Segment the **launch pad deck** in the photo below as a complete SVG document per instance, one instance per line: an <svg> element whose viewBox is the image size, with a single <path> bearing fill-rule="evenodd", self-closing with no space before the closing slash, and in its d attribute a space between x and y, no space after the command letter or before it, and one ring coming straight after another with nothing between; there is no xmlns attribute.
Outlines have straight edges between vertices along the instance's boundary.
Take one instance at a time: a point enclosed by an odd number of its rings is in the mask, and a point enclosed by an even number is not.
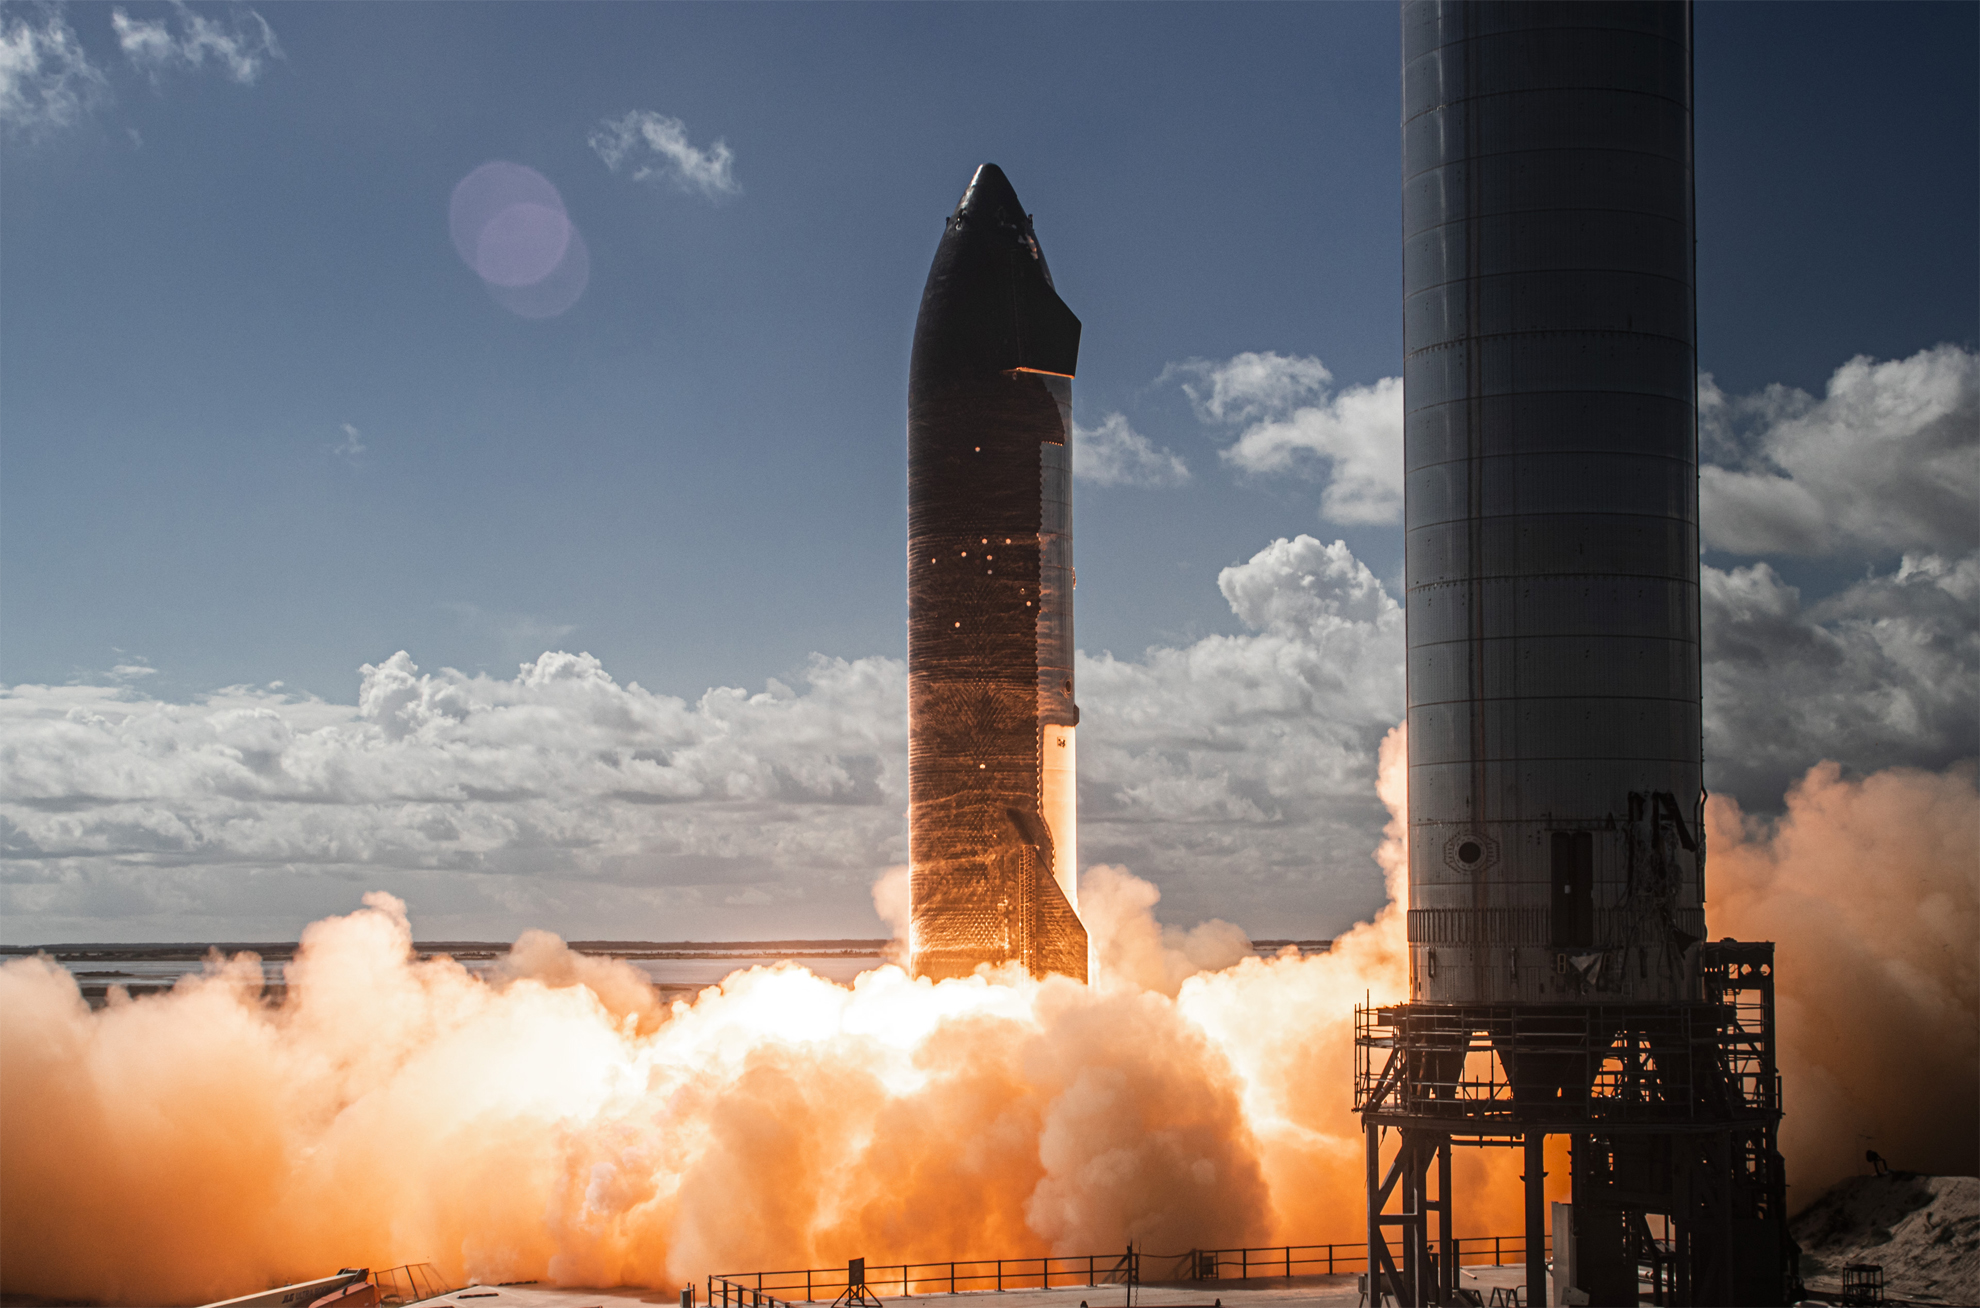
<svg viewBox="0 0 1980 1308"><path fill-rule="evenodd" d="M1136 1285L1133 1290L1134 1308L1283 1308L1332 1308L1363 1303L1356 1273L1328 1275L1213 1280ZM679 1304L678 1295L626 1286L603 1290L531 1284L511 1286L475 1286L424 1302L434 1308L629 1308L633 1304ZM1118 1284L1037 1289L989 1290L878 1296L883 1304L899 1305L981 1301L982 1308L1091 1308L1127 1308L1127 1290ZM1489 1301L1493 1288L1523 1285L1523 1265L1464 1267L1464 1285Z"/></svg>

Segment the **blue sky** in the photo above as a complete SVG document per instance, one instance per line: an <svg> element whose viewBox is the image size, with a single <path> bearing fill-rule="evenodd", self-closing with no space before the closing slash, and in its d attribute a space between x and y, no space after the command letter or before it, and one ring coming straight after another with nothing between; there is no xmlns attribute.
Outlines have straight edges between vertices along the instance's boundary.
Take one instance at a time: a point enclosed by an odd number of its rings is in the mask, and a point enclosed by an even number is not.
<svg viewBox="0 0 1980 1308"><path fill-rule="evenodd" d="M976 163L999 162L1033 212L1061 291L1085 324L1075 418L1129 462L1077 488L1078 644L1143 669L1212 637L1246 640L1270 627L1218 583L1280 539L1338 540L1392 594L1400 579L1400 524L1373 509L1325 519L1319 505L1352 460L1229 458L1245 436L1190 395L1246 351L1306 362L1304 403L1323 407L1400 373L1397 14L1390 4L1029 6L299 5L7 5L0 293L0 683L91 688L132 701L194 707L225 686L258 687L261 707L358 701L361 668L405 650L419 669L506 680L544 651L588 652L614 682L697 703L711 687L805 686L809 658L898 660L904 654L904 390L913 313L942 222ZM1895 364L1938 346L1953 428L1965 430L1980 278L1974 6L1703 4L1696 13L1701 367L1730 400L1725 465L1793 469L1763 446L1807 413L1754 399L1784 386L1817 403L1853 356ZM528 320L499 305L449 241L448 200L456 182L491 159L525 164L553 182L590 255L589 285L560 317ZM1956 526L1945 539L1867 528L1837 539L1756 535L1706 556L1729 576L1760 561L1808 607L1926 554L1958 562L1970 548ZM633 112L680 122L693 158L727 148L729 186L695 186L644 146L614 170L589 138ZM1248 902L1254 929L1327 930L1362 889L1301 910L1297 858ZM178 930L145 895L12 914ZM1921 752L1866 745L1859 765L1941 764L1974 751L1958 731ZM1249 855L1241 816L1174 883ZM147 854L93 846L109 881L138 886ZM37 845L28 879L97 876ZM1754 802L1809 762L1785 758L1753 772ZM890 848L879 835L869 852L835 854L849 887ZM1357 841L1380 824L1370 796L1339 819ZM337 855L338 875L365 877L365 857ZM315 911L302 890L267 913ZM1177 912L1217 908L1178 889Z"/></svg>

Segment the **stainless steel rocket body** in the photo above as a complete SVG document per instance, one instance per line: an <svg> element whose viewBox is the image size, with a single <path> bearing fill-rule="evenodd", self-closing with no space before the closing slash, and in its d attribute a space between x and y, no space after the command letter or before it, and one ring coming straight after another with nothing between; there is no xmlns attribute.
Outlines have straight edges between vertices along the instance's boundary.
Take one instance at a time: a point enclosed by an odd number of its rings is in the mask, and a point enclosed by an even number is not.
<svg viewBox="0 0 1980 1308"><path fill-rule="evenodd" d="M1406 552L1412 997L1421 1002L1587 1003L1596 1000L1669 1001L1695 998L1694 943L1704 934L1690 13L1677 3L1515 4L1412 0L1403 7Z"/></svg>
<svg viewBox="0 0 1980 1308"><path fill-rule="evenodd" d="M910 373L908 430L911 965L917 976L963 976L982 964L1018 963L1031 973L1087 976L1088 937L1076 913L1076 710L1072 668L1071 391L1080 327L1055 290L1030 222L1001 170L984 164L948 222L921 301Z"/></svg>

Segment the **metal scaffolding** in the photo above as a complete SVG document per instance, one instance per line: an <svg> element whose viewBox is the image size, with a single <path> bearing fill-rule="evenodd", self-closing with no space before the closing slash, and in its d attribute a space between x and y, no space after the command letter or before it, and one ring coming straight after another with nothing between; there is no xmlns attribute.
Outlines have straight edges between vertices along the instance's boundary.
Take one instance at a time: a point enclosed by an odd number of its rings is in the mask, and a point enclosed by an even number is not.
<svg viewBox="0 0 1980 1308"><path fill-rule="evenodd" d="M1575 1207L1572 1251L1556 1248L1556 1257L1572 1257L1577 1284L1596 1303L1635 1303L1645 1288L1657 1304L1782 1303L1795 1284L1796 1251L1786 1235L1784 1182L1776 1140L1781 1111L1775 1056L1772 943L1723 942L1699 946L1703 1001L1680 1005L1595 1004L1574 1008L1416 1004L1356 1009L1356 1106L1363 1118L1367 1161L1369 1265L1373 1282L1400 1305L1456 1303L1451 1154L1453 1145L1518 1147L1526 1154L1528 1305L1546 1303L1544 1140L1549 1134L1571 1137Z"/></svg>

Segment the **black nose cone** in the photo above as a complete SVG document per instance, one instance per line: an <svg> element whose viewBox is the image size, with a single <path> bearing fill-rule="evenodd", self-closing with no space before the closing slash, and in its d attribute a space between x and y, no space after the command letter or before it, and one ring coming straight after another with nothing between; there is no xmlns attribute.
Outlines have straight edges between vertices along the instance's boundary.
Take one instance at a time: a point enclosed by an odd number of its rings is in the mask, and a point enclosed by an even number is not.
<svg viewBox="0 0 1980 1308"><path fill-rule="evenodd" d="M976 170L951 220L982 221L1009 228L1020 228L1026 223L1027 217L1013 187L1001 169L993 163L985 163Z"/></svg>
<svg viewBox="0 0 1980 1308"><path fill-rule="evenodd" d="M910 389L937 388L973 376L1020 369L1071 376L1076 367L1080 322L1058 296L1031 222L1007 176L993 163L979 166L947 224L924 291L915 337Z"/></svg>

